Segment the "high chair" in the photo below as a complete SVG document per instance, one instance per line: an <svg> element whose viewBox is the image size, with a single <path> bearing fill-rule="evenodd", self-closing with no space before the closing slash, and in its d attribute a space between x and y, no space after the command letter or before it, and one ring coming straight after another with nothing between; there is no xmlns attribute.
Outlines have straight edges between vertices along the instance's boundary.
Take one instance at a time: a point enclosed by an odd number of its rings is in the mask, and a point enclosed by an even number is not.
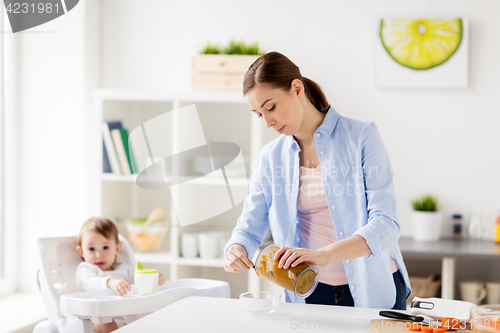
<svg viewBox="0 0 500 333"><path fill-rule="evenodd" d="M227 282L207 279L183 279L172 281L166 281L163 285L158 287L157 292L151 295L138 295L133 289L124 296L119 296L111 289L77 293L75 279L76 268L82 259L76 250L77 242L77 237L70 237L40 238L37 241L41 259L41 263L38 275L39 281L39 286L48 320L40 323L34 329L33 333L61 333L65 332L86 333L94 332L93 323L104 323L111 322L115 317L119 327L128 323L160 309L182 298L195 295L230 298L229 286ZM116 261L135 266L132 247L123 236L119 234L119 239L122 243L122 247Z"/></svg>

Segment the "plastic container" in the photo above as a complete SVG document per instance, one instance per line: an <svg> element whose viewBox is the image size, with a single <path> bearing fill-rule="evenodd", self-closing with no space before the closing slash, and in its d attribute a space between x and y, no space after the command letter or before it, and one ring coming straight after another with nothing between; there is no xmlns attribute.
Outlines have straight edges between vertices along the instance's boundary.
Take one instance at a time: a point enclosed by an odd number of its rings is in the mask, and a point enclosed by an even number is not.
<svg viewBox="0 0 500 333"><path fill-rule="evenodd" d="M500 243L500 209L497 215L495 230L495 238L494 238L496 243Z"/></svg>
<svg viewBox="0 0 500 333"><path fill-rule="evenodd" d="M295 293L296 297L301 298L305 298L312 294L317 286L319 277L318 270L316 267L307 265L303 263L300 264L295 267L289 267L288 269L278 268L279 260L274 260L274 256L281 247L274 245L269 245L260 252L256 260L255 269L257 275L267 279L276 284L286 289Z"/></svg>
<svg viewBox="0 0 500 333"><path fill-rule="evenodd" d="M453 215L453 235L455 240L459 240L462 239L462 215L458 214L454 214L456 215Z"/></svg>
<svg viewBox="0 0 500 333"><path fill-rule="evenodd" d="M468 232L467 238L469 239L476 240L481 240L483 237L483 222L482 215L479 213L473 213L471 215L469 224L467 228Z"/></svg>
<svg viewBox="0 0 500 333"><path fill-rule="evenodd" d="M157 270L153 269L148 269L144 268L140 262L137 263L134 276L135 280L135 287L137 294L142 295L150 295L155 293L158 287L159 278L159 274Z"/></svg>
<svg viewBox="0 0 500 333"><path fill-rule="evenodd" d="M485 305L476 307L471 309L471 321L472 327L474 332L489 333L500 333L500 304L493 305Z"/></svg>

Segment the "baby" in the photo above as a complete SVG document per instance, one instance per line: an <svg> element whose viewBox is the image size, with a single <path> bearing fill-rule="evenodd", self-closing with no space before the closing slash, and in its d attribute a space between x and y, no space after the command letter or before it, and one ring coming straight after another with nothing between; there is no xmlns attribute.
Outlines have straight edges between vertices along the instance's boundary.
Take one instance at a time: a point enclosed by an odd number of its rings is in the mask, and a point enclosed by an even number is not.
<svg viewBox="0 0 500 333"><path fill-rule="evenodd" d="M114 223L108 219L99 217L92 217L82 226L79 234L77 250L85 261L78 265L76 273L76 282L78 291L88 291L99 290L108 288L114 290L121 296L131 290L131 285L134 281L134 269L129 265L122 263L116 261L116 257L121 250L122 244L118 238L118 230ZM94 324L95 332L110 332L118 328L116 321L105 324ZM160 271L158 284L161 285L166 281Z"/></svg>

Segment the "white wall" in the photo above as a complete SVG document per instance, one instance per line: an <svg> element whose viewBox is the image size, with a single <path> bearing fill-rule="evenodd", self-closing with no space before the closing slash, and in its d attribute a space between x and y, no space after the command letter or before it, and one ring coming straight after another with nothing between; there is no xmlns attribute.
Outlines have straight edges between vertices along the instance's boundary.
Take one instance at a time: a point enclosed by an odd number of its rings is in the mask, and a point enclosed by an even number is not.
<svg viewBox="0 0 500 333"><path fill-rule="evenodd" d="M207 41L224 44L231 39L242 39L248 42L259 41L265 51L277 50L285 54L300 67L303 75L316 81L322 86L332 106L344 116L376 122L389 152L395 173L395 182L399 204L403 236L411 233L411 215L410 198L428 192L436 194L442 200L442 209L447 219L455 212L466 214L475 211L482 213L491 238L496 211L500 204L500 179L498 146L500 142L500 102L496 96L500 88L498 55L500 51L500 25L498 21L500 2L494 0L476 1L471 0L411 1L392 0L364 1L327 0L234 1L162 1L106 0L103 4L102 66L103 86L108 87L167 89L190 89L191 59ZM470 24L470 75L469 88L465 90L384 90L375 88L372 83L373 64L374 20L379 17L401 17L406 15L413 17L468 17ZM446 224L446 234L451 236L451 226Z"/></svg>
<svg viewBox="0 0 500 333"><path fill-rule="evenodd" d="M9 138L16 140L16 152L8 151L16 162L17 184L12 184L5 196L17 195L17 206L7 206L6 223L17 227L17 253L19 289L35 290L38 253L35 244L35 237L71 235L77 234L80 226L92 213L91 199L93 194L91 188L92 179L89 172L92 163L89 158L89 139L88 130L91 120L89 88L98 86L96 59L98 60L97 45L88 39L90 34L95 33L94 40L98 42L97 16L98 1L83 1L68 13L53 21L27 31L14 34L5 34L16 57L10 59L7 83L14 86L7 89L8 108L6 118ZM9 147L14 142L6 142ZM7 174L8 179L13 174Z"/></svg>
<svg viewBox="0 0 500 333"><path fill-rule="evenodd" d="M208 41L224 43L233 38L259 42L266 51L277 50L289 56L301 69L303 74L321 84L332 105L343 115L359 119L376 121L392 159L404 235L410 233L410 213L409 198L430 190L442 199L444 213L478 211L483 213L491 231L495 212L500 203L500 174L496 171L500 163L500 156L496 154L500 135L496 125L500 123L499 103L495 95L500 89L498 54L500 50L500 26L496 17L500 10L500 2L492 0L390 1L291 0L242 2L234 1L199 1L107 0L99 2L103 10L100 18L97 0L86 0L62 17L26 32L8 35L18 55L10 72L17 89L12 89L13 112L10 132L16 143L18 214L8 213L6 222L18 226L19 279L22 289L35 289L36 259L34 245L34 237L76 234L82 222L94 213L92 203L94 175L91 171L89 134L92 117L89 106L91 89L99 86L99 74L104 87L123 88L190 89L191 58ZM373 21L377 16L468 16L470 23L470 87L466 90L379 90L372 86L372 63ZM100 36L97 29L100 19L102 26Z"/></svg>

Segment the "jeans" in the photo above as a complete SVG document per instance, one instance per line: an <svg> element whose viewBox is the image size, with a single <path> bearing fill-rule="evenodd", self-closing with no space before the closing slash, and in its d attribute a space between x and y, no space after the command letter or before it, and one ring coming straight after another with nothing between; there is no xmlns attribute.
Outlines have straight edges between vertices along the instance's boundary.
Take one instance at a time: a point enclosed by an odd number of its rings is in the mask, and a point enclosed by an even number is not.
<svg viewBox="0 0 500 333"><path fill-rule="evenodd" d="M350 306L354 306L354 301L348 284L344 285L334 286L322 283L318 283L317 287L313 293L305 299L307 304L320 304L327 305ZM406 310L406 288L404 280L399 270L393 273L393 278L396 288L396 300L392 309L402 310Z"/></svg>

